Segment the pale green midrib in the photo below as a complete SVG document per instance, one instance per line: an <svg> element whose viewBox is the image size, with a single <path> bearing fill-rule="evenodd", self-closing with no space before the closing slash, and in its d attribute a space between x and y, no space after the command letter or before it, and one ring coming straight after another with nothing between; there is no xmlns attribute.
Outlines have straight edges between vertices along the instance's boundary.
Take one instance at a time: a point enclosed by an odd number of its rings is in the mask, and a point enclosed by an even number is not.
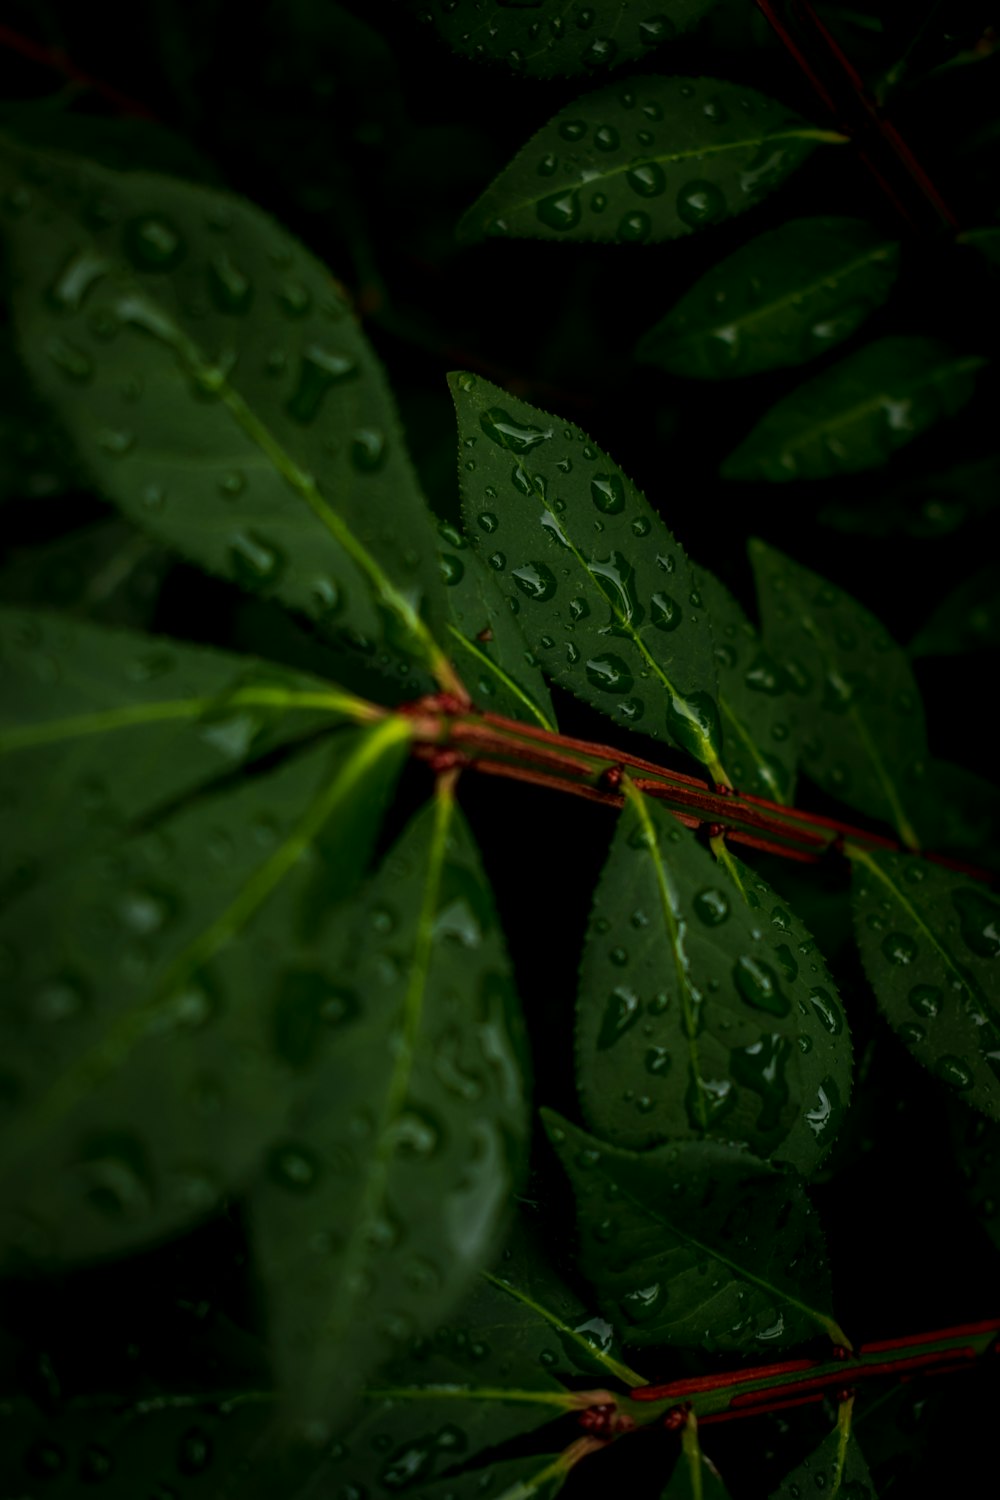
<svg viewBox="0 0 1000 1500"><path fill-rule="evenodd" d="M724 840L720 840L720 859L730 877L737 888L746 905L750 905L746 890L734 858Z"/></svg>
<svg viewBox="0 0 1000 1500"><path fill-rule="evenodd" d="M884 391L839 411L809 427L797 429L794 435L796 447L812 442L830 432L854 424L864 416L876 411L888 401L903 400L927 387L945 383L957 375L974 372L988 362L983 356L969 356L943 365L936 365L930 372L910 380L898 396Z"/></svg>
<svg viewBox="0 0 1000 1500"><path fill-rule="evenodd" d="M643 797L627 776L622 780L626 795L637 811L647 837L647 846L653 865L670 948L678 980L684 1017L685 1035L690 1063L696 1082L697 1109L702 1130L708 1132L709 1122L702 1087L699 1052L696 1041L695 1018L692 1013L690 987L682 956L683 949L672 903L670 890L656 832Z"/></svg>
<svg viewBox="0 0 1000 1500"><path fill-rule="evenodd" d="M625 1187L622 1192L645 1217L660 1221L679 1240L723 1264L735 1275L753 1284L776 1298L796 1308L818 1324L835 1338L835 1342L851 1347L833 1318L810 1307L792 1294L778 1287L734 1261L718 1248L705 1244L689 1233L680 1228L674 1221L663 1216L636 1197Z"/></svg>
<svg viewBox="0 0 1000 1500"><path fill-rule="evenodd" d="M324 1320L324 1331L335 1338L348 1327L355 1310L354 1278L366 1254L369 1233L385 1197L394 1145L393 1129L405 1105L413 1068L433 950L433 923L440 890L446 841L454 809L453 792L438 782L432 834L427 859L425 888L417 923L410 977L403 1003L403 1023L396 1055L386 1085L381 1117L375 1132L376 1143L365 1184L341 1261L332 1307Z"/></svg>
<svg viewBox="0 0 1000 1500"><path fill-rule="evenodd" d="M483 1278L518 1302L534 1311L558 1332L569 1338L583 1350L588 1357L603 1365L608 1371L632 1386L642 1386L645 1378L630 1367L598 1350L554 1313L519 1289L488 1272L481 1272Z"/></svg>
<svg viewBox="0 0 1000 1500"><path fill-rule="evenodd" d="M121 1067L167 999L242 929L299 860L342 801L349 797L370 767L385 753L411 737L412 729L403 719L390 719L370 729L332 782L314 799L286 840L255 872L229 906L168 965L151 1000L112 1022L106 1034L71 1064L36 1103L30 1121L0 1160L0 1171L5 1172L22 1156L26 1143L71 1110L88 1087L92 1088L117 1067Z"/></svg>
<svg viewBox="0 0 1000 1500"><path fill-rule="evenodd" d="M882 241L864 254L838 266L834 272L830 272L792 290L757 308L752 308L734 317L684 330L668 340L674 346L697 341L701 338L715 334L721 329L734 328L740 330L815 292L834 277L842 280L878 258L881 252L894 245L894 241ZM656 333L653 329L650 336Z"/></svg>
<svg viewBox="0 0 1000 1500"><path fill-rule="evenodd" d="M838 1441L834 1470L834 1480L830 1496L837 1496L842 1485L849 1441L850 1442L853 1405L853 1399L849 1398L846 1402L842 1401L839 1406L837 1427Z"/></svg>
<svg viewBox="0 0 1000 1500"><path fill-rule="evenodd" d="M518 1480L497 1496L495 1500L526 1500L550 1480L560 1480L557 1489L561 1487L562 1481L571 1464L563 1453L526 1480Z"/></svg>
<svg viewBox="0 0 1000 1500"><path fill-rule="evenodd" d="M497 1387L470 1387L443 1383L417 1387L391 1387L366 1390L364 1394L368 1400L385 1399L414 1401L428 1399L438 1400L443 1399L475 1401L495 1401L516 1404L531 1404L555 1406L562 1410L575 1409L576 1405L572 1393L565 1391L533 1391L515 1388Z"/></svg>
<svg viewBox="0 0 1000 1500"><path fill-rule="evenodd" d="M966 974L932 929L898 886L873 858L870 852L852 844L847 844L850 860L863 864L883 883L897 903L907 914L917 929L938 953L945 966L963 988L972 990L987 1008L992 1012L993 1006L974 977Z"/></svg>
<svg viewBox="0 0 1000 1500"><path fill-rule="evenodd" d="M413 607L396 589L373 556L345 522L324 500L313 476L301 469L267 425L254 412L217 366L208 361L194 343L159 304L153 303L158 321L164 331L159 336L175 353L190 375L205 388L218 395L240 429L270 461L289 486L299 494L327 530L367 577L377 592L419 643L427 663L436 673L446 657ZM132 280L136 296L142 301L147 300L147 291Z"/></svg>
<svg viewBox="0 0 1000 1500"><path fill-rule="evenodd" d="M561 192L598 188L612 178L618 177L639 166L652 164L673 166L682 162L761 146L772 142L795 139L810 140L829 143L844 143L849 138L839 133L811 127L770 133L764 136L714 145L705 145L696 150L650 154L644 154L640 159L609 168L584 181L576 181L559 184L536 196L520 198L504 212L509 212L536 207L541 202ZM479 201L482 206L489 206L501 182L502 176L487 191Z"/></svg>
<svg viewBox="0 0 1000 1500"><path fill-rule="evenodd" d="M846 714L853 724L892 812L895 827L904 843L916 848L919 842L875 741L853 694ZM800 614L804 627L815 643L823 660L826 673L835 670L840 676L840 662L835 652L831 653L828 636L818 627L805 602L799 596Z"/></svg>
<svg viewBox="0 0 1000 1500"><path fill-rule="evenodd" d="M457 642L474 657L481 666L489 670L528 710L540 725L547 730L555 733L555 727L530 697L504 669L496 663L453 624L448 624L448 630Z"/></svg>
<svg viewBox="0 0 1000 1500"><path fill-rule="evenodd" d="M248 707L267 707L344 713L359 723L370 720L377 711L363 701L333 690L295 691L247 688L228 695L207 695L199 698L169 699L147 704L134 704L0 730L0 754L16 750L133 727L175 720L198 719L216 709L227 710Z"/></svg>
<svg viewBox="0 0 1000 1500"><path fill-rule="evenodd" d="M786 802L772 770L767 764L754 739L720 687L718 700L721 711L730 721L752 758L757 768L758 774L774 793L774 800L782 803Z"/></svg>

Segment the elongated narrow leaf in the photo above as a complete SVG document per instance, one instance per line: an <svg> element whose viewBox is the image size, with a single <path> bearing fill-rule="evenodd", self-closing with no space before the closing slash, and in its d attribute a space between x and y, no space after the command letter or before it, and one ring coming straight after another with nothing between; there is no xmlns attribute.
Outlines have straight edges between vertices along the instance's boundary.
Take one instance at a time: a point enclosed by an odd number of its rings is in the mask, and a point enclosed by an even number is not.
<svg viewBox="0 0 1000 1500"><path fill-rule="evenodd" d="M329 683L255 660L136 633L112 630L41 612L0 607L0 888L8 894L37 880L47 867L78 847L101 845L201 785L234 772L246 761L305 735L366 714L367 706Z"/></svg>
<svg viewBox="0 0 1000 1500"><path fill-rule="evenodd" d="M830 1286L822 1233L799 1180L760 1161L743 1148L708 1140L680 1142L638 1154L606 1146L547 1109L543 1114L548 1132L573 1186L577 1204L581 1267L611 1317L628 1325L627 1341L638 1346L665 1343L747 1352L788 1346L826 1332L838 1342L845 1341L830 1313Z"/></svg>
<svg viewBox="0 0 1000 1500"><path fill-rule="evenodd" d="M59 609L100 624L136 630L150 629L164 579L174 561L169 553L118 515L111 515L90 525L42 542L10 549L0 565L0 594L5 606Z"/></svg>
<svg viewBox="0 0 1000 1500"><path fill-rule="evenodd" d="M677 375L714 380L746 375L809 362L848 338L887 297L897 275L899 245L858 219L818 217L791 221L759 236L706 272L640 341L637 357Z"/></svg>
<svg viewBox="0 0 1000 1500"><path fill-rule="evenodd" d="M448 588L452 653L462 678L475 702L485 709L549 729L555 729L555 715L544 677L512 610L483 554L470 546L465 536L454 527L443 528L447 550L441 554L442 571Z"/></svg>
<svg viewBox="0 0 1000 1500"><path fill-rule="evenodd" d="M1000 647L1000 567L992 563L943 598L911 644L911 655L953 655L976 649Z"/></svg>
<svg viewBox="0 0 1000 1500"><path fill-rule="evenodd" d="M692 1133L746 1144L757 1156L785 1160L806 1174L813 1171L838 1131L850 1090L852 1044L835 986L807 931L759 877L730 857L731 875L666 810L631 789L594 900L581 970L577 1015L577 1076L584 1112L595 1131L614 1144L639 1149Z"/></svg>
<svg viewBox="0 0 1000 1500"><path fill-rule="evenodd" d="M711 622L718 683L718 698L723 738L722 760L736 787L787 805L793 801L799 736L795 698L789 680L763 647L757 633L732 595L713 574L696 567L694 571L695 586Z"/></svg>
<svg viewBox="0 0 1000 1500"><path fill-rule="evenodd" d="M729 1493L718 1470L701 1450L694 1427L689 1419L682 1433L682 1451L671 1477L662 1495L662 1500L730 1500Z"/></svg>
<svg viewBox="0 0 1000 1500"><path fill-rule="evenodd" d="M459 231L468 239L495 236L633 243L683 236L750 208L794 171L818 142L843 139L814 126L781 103L747 87L716 79L645 75L621 81L576 99L539 130L464 217Z"/></svg>
<svg viewBox="0 0 1000 1500"><path fill-rule="evenodd" d="M349 930L336 970L351 1023L340 1030L323 1068L289 1121L288 1134L252 1195L254 1237L268 1292L278 1367L295 1417L308 1423L342 1418L368 1375L415 1335L435 1327L459 1304L476 1274L493 1255L507 1214L526 1127L525 1087L516 1044L517 1017L503 941L477 853L450 795L441 792L435 804L418 815L347 919Z"/></svg>
<svg viewBox="0 0 1000 1500"><path fill-rule="evenodd" d="M1000 903L986 888L948 870L907 856L852 849L855 930L865 969L884 1013L914 1056L973 1106L994 1119L1000 1119Z"/></svg>
<svg viewBox="0 0 1000 1500"><path fill-rule="evenodd" d="M471 454L462 470L463 507L471 543L487 560L546 674L621 723L678 743L711 767L718 768L719 727L712 642L688 559L638 489L581 430L516 399L481 378L463 374L451 378L463 451Z"/></svg>
<svg viewBox="0 0 1000 1500"><path fill-rule="evenodd" d="M257 209L229 195L142 173L115 173L84 161L5 144L0 153L0 226L7 245L13 308L23 356L39 391L56 407L99 485L130 517L207 569L304 611L338 642L404 653L403 676L438 659L420 611L436 607L439 591L434 533L404 450L392 403L368 346L335 282L305 250Z"/></svg>
<svg viewBox="0 0 1000 1500"><path fill-rule="evenodd" d="M943 471L920 474L895 487L873 504L870 495L854 500L847 497L824 506L817 514L822 524L851 535L886 537L903 536L930 538L949 535L968 524L983 519L1000 505L1000 454Z"/></svg>
<svg viewBox="0 0 1000 1500"><path fill-rule="evenodd" d="M865 470L885 463L892 454L937 422L958 412L973 395L976 371L987 361L977 356L960 355L941 342L927 338L890 336L870 344L799 386L770 409L721 467L724 478L775 481L817 479Z"/></svg>
<svg viewBox="0 0 1000 1500"><path fill-rule="evenodd" d="M821 1494L846 1500L878 1500L867 1465L857 1440L852 1433L845 1435L835 1429L785 1480L773 1494L772 1500L797 1500L806 1495Z"/></svg>
<svg viewBox="0 0 1000 1500"><path fill-rule="evenodd" d="M290 1103L309 1082L309 1073L354 1014L329 950L329 907L361 873L409 741L406 723L392 719L367 730L346 730L274 771L193 803L116 846L113 854L62 867L5 909L0 926L8 999L0 1024L2 1095L7 1107L0 1167L2 1257L62 1262L150 1242L215 1209L226 1194L243 1187L280 1131Z"/></svg>
<svg viewBox="0 0 1000 1500"><path fill-rule="evenodd" d="M913 807L919 797L928 759L921 695L907 654L896 645L875 617L856 600L768 545L753 540L749 547L756 581L765 650L778 662L796 697L803 769L826 791L873 818L886 820L910 846L918 843Z"/></svg>
<svg viewBox="0 0 1000 1500"><path fill-rule="evenodd" d="M564 0L457 0L432 0L432 4L418 7L456 52L468 57L502 61L517 73L540 78L588 74L647 56L658 45L689 29L709 11L714 0L593 0L593 4L568 8Z"/></svg>

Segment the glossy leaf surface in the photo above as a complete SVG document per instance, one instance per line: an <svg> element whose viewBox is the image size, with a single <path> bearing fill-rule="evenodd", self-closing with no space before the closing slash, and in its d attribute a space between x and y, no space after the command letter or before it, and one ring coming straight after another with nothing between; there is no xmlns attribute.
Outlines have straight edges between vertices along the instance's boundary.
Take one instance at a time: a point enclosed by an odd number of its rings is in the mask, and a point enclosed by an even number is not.
<svg viewBox="0 0 1000 1500"><path fill-rule="evenodd" d="M440 1324L462 1299L477 1273L494 1255L508 1211L526 1128L524 1085L515 1037L519 1025L504 944L475 847L450 795L442 791L435 803L418 814L356 905L350 908L336 971L347 1023L338 1029L324 1063L288 1120L287 1133L251 1198L257 1257L268 1285L277 1364L294 1413L304 1421L342 1419L368 1375L415 1336ZM306 981L289 1002L306 1003Z"/></svg>
<svg viewBox="0 0 1000 1500"><path fill-rule="evenodd" d="M852 1432L845 1436L836 1429L787 1477L773 1494L772 1500L799 1500L803 1496L815 1493L847 1500L877 1500L877 1494L861 1449Z"/></svg>
<svg viewBox="0 0 1000 1500"><path fill-rule="evenodd" d="M798 700L802 768L826 791L869 816L888 822L908 845L918 844L913 811L926 769L927 747L922 702L907 653L895 644L878 620L851 596L769 546L755 540L750 544L765 648L778 663Z"/></svg>
<svg viewBox="0 0 1000 1500"><path fill-rule="evenodd" d="M273 595L316 620L330 638L358 649L404 651L403 678L437 658L420 611L436 607L440 588L432 527L408 462L387 388L341 289L303 248L256 208L231 196L143 173L115 173L85 161L27 150L6 142L0 160L12 303L22 352L35 383L66 424L98 485L135 521L207 569L257 593Z"/></svg>
<svg viewBox="0 0 1000 1500"><path fill-rule="evenodd" d="M549 1111L543 1111L547 1130L571 1182L577 1202L581 1266L611 1318L628 1328L627 1342L640 1346L668 1343L750 1353L790 1346L826 1332L839 1343L844 1340L830 1313L830 1286L822 1233L801 1185L793 1175L782 1173L738 1147L714 1141L684 1141L636 1154L605 1145Z"/></svg>
<svg viewBox="0 0 1000 1500"><path fill-rule="evenodd" d="M692 1133L746 1144L755 1155L789 1162L805 1174L812 1172L836 1135L851 1088L851 1039L835 986L807 931L759 877L730 856L727 870L657 802L631 791L595 896L582 963L577 1011L577 1076L584 1113L594 1130L611 1143L637 1150Z"/></svg>
<svg viewBox="0 0 1000 1500"><path fill-rule="evenodd" d="M914 1056L968 1103L994 1119L1000 1119L1000 903L984 886L938 866L883 852L852 850L854 924L863 961L881 1009Z"/></svg>
<svg viewBox="0 0 1000 1500"><path fill-rule="evenodd" d="M436 0L422 9L451 47L465 57L502 61L517 73L540 78L588 74L648 56L654 48L689 29L711 9L711 0L596 0L591 4L568 9L563 0L457 0Z"/></svg>
<svg viewBox="0 0 1000 1500"><path fill-rule="evenodd" d="M947 656L978 649L997 648L1000 644L1000 567L991 563L941 600L915 638L910 649L913 656Z"/></svg>
<svg viewBox="0 0 1000 1500"><path fill-rule="evenodd" d="M464 513L471 544L485 557L546 675L621 723L681 745L708 765L717 758L719 733L712 640L687 557L638 489L581 430L516 399L481 378L463 374L450 378L458 415L461 454L471 455L461 471Z"/></svg>
<svg viewBox="0 0 1000 1500"><path fill-rule="evenodd" d="M447 549L441 556L442 571L448 590L452 655L459 674L476 704L487 710L545 728L555 729L555 714L545 680L512 609L486 559L456 527L442 528Z"/></svg>
<svg viewBox="0 0 1000 1500"><path fill-rule="evenodd" d="M5 908L0 927L10 1001L2 1020L3 1095L10 1105L0 1166L4 1258L63 1262L147 1243L209 1213L257 1169L311 1065L351 1019L351 1006L328 950L329 909L361 874L410 738L406 723L389 721L368 730L348 730L263 776L242 780L235 789L198 800L117 845L112 856L69 863Z"/></svg>
<svg viewBox="0 0 1000 1500"><path fill-rule="evenodd" d="M788 176L819 142L842 139L811 124L781 103L744 86L717 79L643 75L616 83L572 101L534 136L466 214L459 229L466 239L505 236L634 244L686 235L749 209Z"/></svg>
<svg viewBox="0 0 1000 1500"><path fill-rule="evenodd" d="M0 713L0 887L7 893L37 881L48 865L83 845L100 847L179 798L286 743L365 712L363 705L331 684L263 662L137 633L113 630L38 611L1 608L0 653L3 686Z"/></svg>
<svg viewBox="0 0 1000 1500"><path fill-rule="evenodd" d="M899 245L860 219L820 217L790 221L757 237L707 271L639 342L637 357L677 375L713 381L807 363L847 339L888 296L897 275Z"/></svg>
<svg viewBox="0 0 1000 1500"><path fill-rule="evenodd" d="M770 409L722 466L723 478L774 481L819 479L865 470L885 463L892 454L939 421L957 413L973 395L976 371L986 362L978 356L961 355L935 339L893 336L875 341L802 384Z"/></svg>
<svg viewBox="0 0 1000 1500"><path fill-rule="evenodd" d="M737 788L787 805L793 801L798 743L797 704L788 679L764 648L759 636L732 595L712 573L696 567L694 571L695 586L711 621L718 686L718 699L723 737L723 763Z"/></svg>

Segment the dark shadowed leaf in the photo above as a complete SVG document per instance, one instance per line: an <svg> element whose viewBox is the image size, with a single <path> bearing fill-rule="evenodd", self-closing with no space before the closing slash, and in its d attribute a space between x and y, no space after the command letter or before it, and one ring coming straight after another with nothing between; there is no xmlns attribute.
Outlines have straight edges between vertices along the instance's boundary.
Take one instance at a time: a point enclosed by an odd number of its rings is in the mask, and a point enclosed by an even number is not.
<svg viewBox="0 0 1000 1500"><path fill-rule="evenodd" d="M990 267L994 269L1000 268L1000 227L986 227L966 231L959 236L959 243L968 245L981 255Z"/></svg>
<svg viewBox="0 0 1000 1500"><path fill-rule="evenodd" d="M1000 1125L967 1108L960 1101L953 1101L949 1110L949 1121L956 1166L971 1207L995 1246L1000 1250Z"/></svg>
<svg viewBox="0 0 1000 1500"><path fill-rule="evenodd" d="M802 384L771 408L721 467L723 476L730 479L780 481L825 478L876 467L928 428L960 410L974 394L975 374L987 361L977 356L960 355L939 341L927 338L890 336L873 342Z"/></svg>
<svg viewBox="0 0 1000 1500"><path fill-rule="evenodd" d="M690 1416L681 1434L682 1450L671 1477L662 1495L662 1500L730 1500L729 1493L717 1469L701 1450L696 1427Z"/></svg>
<svg viewBox="0 0 1000 1500"><path fill-rule="evenodd" d="M514 398L481 378L463 374L451 377L463 452L474 453L461 472L464 510L470 543L486 558L546 675L621 723L681 745L708 765L718 767L719 728L712 641L687 557L638 489L581 430Z"/></svg>
<svg viewBox="0 0 1000 1500"><path fill-rule="evenodd" d="M517 73L538 78L590 74L647 56L660 44L688 30L711 9L713 0L596 0L585 6L568 7L563 0L439 0L416 7L436 28L455 51L467 57L504 62Z"/></svg>
<svg viewBox="0 0 1000 1500"><path fill-rule="evenodd" d="M725 869L667 812L632 788L595 896L581 969L576 1038L577 1076L584 1113L594 1129L611 1143L639 1150L679 1136L704 1135L745 1144L759 1157L786 1160L807 1175L813 1171L838 1132L850 1091L852 1043L835 985L805 928L759 877L728 855Z"/></svg>
<svg viewBox="0 0 1000 1500"><path fill-rule="evenodd" d="M132 519L206 568L255 592L272 595L312 617L331 639L398 654L404 680L412 676L414 662L439 667L440 655L423 616L438 607L440 587L432 526L406 456L388 390L342 290L301 246L257 209L239 199L170 179L106 170L86 161L28 150L6 142L0 160L12 303L21 350L36 385L65 422L97 483Z"/></svg>
<svg viewBox="0 0 1000 1500"><path fill-rule="evenodd" d="M760 235L706 272L640 341L636 357L675 374L703 379L725 379L800 364L820 356L850 336L887 297L897 275L899 246L862 220L819 217L792 221Z"/></svg>
<svg viewBox="0 0 1000 1500"><path fill-rule="evenodd" d="M0 656L3 686L0 727L0 888L6 894L35 882L47 867L84 844L100 847L207 783L233 775L242 765L299 738L370 714L369 707L330 683L268 663L138 633L113 630L42 612L0 607Z"/></svg>
<svg viewBox="0 0 1000 1500"><path fill-rule="evenodd" d="M801 1500L802 1496L827 1495L845 1500L877 1500L877 1494L861 1449L853 1433L834 1430L818 1448L787 1476L772 1496L772 1500Z"/></svg>
<svg viewBox="0 0 1000 1500"><path fill-rule="evenodd" d="M756 582L764 645L790 682L797 701L802 768L826 791L871 817L887 821L908 845L918 844L914 813L928 759L922 703L911 663L874 616L855 599L770 546L752 540L749 548Z"/></svg>
<svg viewBox="0 0 1000 1500"><path fill-rule="evenodd" d="M1000 903L985 887L949 870L906 856L852 848L855 930L864 965L883 1012L914 1056L968 1103L994 1119L1000 1119Z"/></svg>
<svg viewBox="0 0 1000 1500"><path fill-rule="evenodd" d="M743 1148L708 1140L679 1142L637 1154L604 1145L550 1111L543 1111L546 1127L575 1191L580 1239L580 1264L610 1316L627 1329L626 1342L637 1345L675 1344L752 1353L786 1347L826 1332L837 1343L846 1340L830 1314L830 1286L822 1231L798 1179L755 1158Z"/></svg>
<svg viewBox="0 0 1000 1500"><path fill-rule="evenodd" d="M8 1000L2 1019L0 1094L7 1108L0 1170L3 1259L12 1265L24 1258L59 1263L147 1244L207 1215L259 1169L261 1154L277 1143L290 1102L310 1084L309 1071L353 1020L353 1004L330 950L330 909L360 878L410 738L406 721L389 720L365 730L343 729L331 741L291 758L278 769L197 800L118 843L111 852L61 867L5 908L0 927ZM317 886L328 898L316 920Z"/></svg>
<svg viewBox="0 0 1000 1500"><path fill-rule="evenodd" d="M373 1371L455 1310L483 1265L493 1258L507 1216L526 1131L525 1085L518 1056L518 1019L504 943L474 845L449 792L441 790L434 804L419 813L349 914L336 971L348 1014L308 1092L301 1096L251 1200L254 1241L268 1296L277 1364L292 1415L301 1423L337 1424Z"/></svg>
<svg viewBox="0 0 1000 1500"><path fill-rule="evenodd" d="M695 566L694 581L711 623L718 684L718 699L723 735L722 761L738 789L789 805L793 800L798 742L797 707L790 680L764 649L761 640L736 600L713 574Z"/></svg>
<svg viewBox="0 0 1000 1500"><path fill-rule="evenodd" d="M841 141L842 137L812 125L783 104L748 87L717 79L646 75L628 79L585 95L565 107L530 140L463 218L459 231L468 239L499 236L629 243L660 240L688 234L751 208L795 169L819 141Z"/></svg>
<svg viewBox="0 0 1000 1500"><path fill-rule="evenodd" d="M986 517L1000 505L1000 458L993 456L939 472L919 474L873 501L870 495L854 500L847 496L826 505L817 514L822 524L851 535L872 536L907 536L927 538L949 535L966 525Z"/></svg>
<svg viewBox="0 0 1000 1500"><path fill-rule="evenodd" d="M954 655L971 650L1000 647L1000 567L991 563L946 596L938 605L912 642L910 649L912 656Z"/></svg>
<svg viewBox="0 0 1000 1500"><path fill-rule="evenodd" d="M916 827L924 847L935 852L964 858L989 869L996 869L1000 859L1000 785L954 763L933 759L921 784L921 793L916 805Z"/></svg>
<svg viewBox="0 0 1000 1500"><path fill-rule="evenodd" d="M77 488L81 482L80 465L69 440L47 407L25 381L23 365L8 327L0 330L0 505L16 501L39 502Z"/></svg>
<svg viewBox="0 0 1000 1500"><path fill-rule="evenodd" d="M476 704L485 709L548 729L555 729L555 715L546 682L511 607L483 554L474 548L456 527L441 527L448 550L441 552L441 567L448 590L452 652L456 668Z"/></svg>
<svg viewBox="0 0 1000 1500"><path fill-rule="evenodd" d="M38 544L10 549L0 565L0 594L5 604L65 610L98 623L138 630L150 628L164 578L174 561L169 552L114 513L92 524Z"/></svg>

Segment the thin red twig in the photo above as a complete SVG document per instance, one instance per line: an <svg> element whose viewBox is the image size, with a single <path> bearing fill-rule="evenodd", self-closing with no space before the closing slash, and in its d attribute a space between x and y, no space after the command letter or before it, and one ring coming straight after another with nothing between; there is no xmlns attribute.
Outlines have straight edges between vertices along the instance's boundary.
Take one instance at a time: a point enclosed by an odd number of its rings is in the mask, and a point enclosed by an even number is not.
<svg viewBox="0 0 1000 1500"><path fill-rule="evenodd" d="M129 117L153 121L157 118L147 106L81 69L61 50L47 47L4 24L0 24L0 46L19 55L40 66L58 72L71 81L90 90L108 102L119 112Z"/></svg>

